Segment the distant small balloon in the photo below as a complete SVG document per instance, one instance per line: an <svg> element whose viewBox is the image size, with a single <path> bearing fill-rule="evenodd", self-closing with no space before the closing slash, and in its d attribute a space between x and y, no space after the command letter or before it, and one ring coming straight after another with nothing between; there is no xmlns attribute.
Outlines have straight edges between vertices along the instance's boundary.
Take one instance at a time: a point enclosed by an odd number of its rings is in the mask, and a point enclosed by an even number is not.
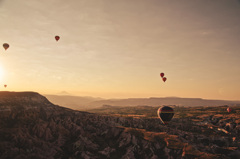
<svg viewBox="0 0 240 159"><path fill-rule="evenodd" d="M4 43L3 46L6 51L9 47L9 44L8 43Z"/></svg>
<svg viewBox="0 0 240 159"><path fill-rule="evenodd" d="M6 88L7 86L5 83L4 87Z"/></svg>
<svg viewBox="0 0 240 159"><path fill-rule="evenodd" d="M229 114L232 110L232 109L228 107L227 110Z"/></svg>
<svg viewBox="0 0 240 159"><path fill-rule="evenodd" d="M160 73L160 75L163 79L164 76L164 73Z"/></svg>
<svg viewBox="0 0 240 159"><path fill-rule="evenodd" d="M57 41L61 38L59 36L55 36L55 40Z"/></svg>
<svg viewBox="0 0 240 159"><path fill-rule="evenodd" d="M165 82L167 79L168 78L164 77L161 79Z"/></svg>

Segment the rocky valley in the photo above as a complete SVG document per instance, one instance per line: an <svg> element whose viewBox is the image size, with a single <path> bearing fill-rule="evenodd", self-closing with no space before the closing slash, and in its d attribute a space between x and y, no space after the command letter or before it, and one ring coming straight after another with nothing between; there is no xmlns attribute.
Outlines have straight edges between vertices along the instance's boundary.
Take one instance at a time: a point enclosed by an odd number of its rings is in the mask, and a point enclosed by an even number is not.
<svg viewBox="0 0 240 159"><path fill-rule="evenodd" d="M190 115L178 114L179 118L173 118L172 122L168 125L162 125L160 121L157 117L141 117L121 116L91 113L73 110L60 106L52 104L43 96L34 92L0 92L0 159L14 158L19 159L23 158L48 159L58 158L73 159L81 158L84 159L103 159L107 158L116 159L120 158L125 159L156 159L160 158L167 159L217 158L224 158L228 159L240 157L240 109L236 108L234 113L225 115L209 109L208 113ZM193 108L192 112L197 111L197 108Z"/></svg>

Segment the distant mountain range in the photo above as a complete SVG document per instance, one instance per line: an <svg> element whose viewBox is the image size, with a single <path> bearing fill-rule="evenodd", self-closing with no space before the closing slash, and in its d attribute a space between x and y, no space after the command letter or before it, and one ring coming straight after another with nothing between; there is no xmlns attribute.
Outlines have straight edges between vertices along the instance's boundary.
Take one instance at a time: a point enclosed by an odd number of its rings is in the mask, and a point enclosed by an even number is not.
<svg viewBox="0 0 240 159"><path fill-rule="evenodd" d="M80 96L63 95L44 95L48 100L57 105L63 106L69 108L77 110L81 110L88 109L89 102L90 103L91 103L95 101L99 101L103 100L103 98L99 98Z"/></svg>
<svg viewBox="0 0 240 159"><path fill-rule="evenodd" d="M145 98L139 98L117 99L106 99L90 97L73 96L55 95L44 95L53 103L59 105L63 105L66 107L79 110L84 110L91 109L103 106L103 105L120 106L153 106L168 105L189 106L211 106L232 105L239 105L240 101L218 100L213 100L197 98L190 98L168 97L159 98L157 97Z"/></svg>

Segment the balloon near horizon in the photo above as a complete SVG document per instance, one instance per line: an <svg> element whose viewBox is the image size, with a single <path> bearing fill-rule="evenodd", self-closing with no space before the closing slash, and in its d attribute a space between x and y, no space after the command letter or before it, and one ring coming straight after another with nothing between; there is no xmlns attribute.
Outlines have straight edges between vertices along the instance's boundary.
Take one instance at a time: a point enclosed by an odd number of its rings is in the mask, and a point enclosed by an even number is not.
<svg viewBox="0 0 240 159"><path fill-rule="evenodd" d="M172 108L168 106L163 106L159 108L157 112L157 114L159 118L162 122L165 126L166 125L170 122L174 115L174 111L173 108Z"/></svg>
<svg viewBox="0 0 240 159"><path fill-rule="evenodd" d="M232 109L229 107L228 106L227 111L228 113L232 112Z"/></svg>

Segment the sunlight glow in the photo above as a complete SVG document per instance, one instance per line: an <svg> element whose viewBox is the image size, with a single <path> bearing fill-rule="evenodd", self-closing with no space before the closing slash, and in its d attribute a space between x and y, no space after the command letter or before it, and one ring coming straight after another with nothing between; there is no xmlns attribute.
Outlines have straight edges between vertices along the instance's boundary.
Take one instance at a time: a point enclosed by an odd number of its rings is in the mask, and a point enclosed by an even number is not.
<svg viewBox="0 0 240 159"><path fill-rule="evenodd" d="M2 82L4 74L4 70L0 65L0 82Z"/></svg>

